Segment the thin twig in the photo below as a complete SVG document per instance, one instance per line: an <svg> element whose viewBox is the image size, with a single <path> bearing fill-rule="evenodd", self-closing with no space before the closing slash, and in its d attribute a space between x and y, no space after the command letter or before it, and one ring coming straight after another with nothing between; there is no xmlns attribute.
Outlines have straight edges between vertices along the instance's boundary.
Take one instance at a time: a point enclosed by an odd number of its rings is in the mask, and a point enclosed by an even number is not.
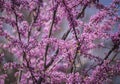
<svg viewBox="0 0 120 84"><path fill-rule="evenodd" d="M48 37L50 38L52 33L52 28L53 30L54 23L56 16L58 5L58 4L57 2L56 8L54 10L53 14L52 21L49 33ZM45 49L44 62L44 67L45 71L46 69L47 63L46 65L47 59L47 53L49 48L49 44L47 44ZM41 76L40 76L37 82L37 84L41 84L41 83L43 79Z"/></svg>
<svg viewBox="0 0 120 84"><path fill-rule="evenodd" d="M56 16L58 5L57 3L55 10L54 8L54 10L53 14L52 21L49 33L48 37L50 38L51 36L54 23ZM49 44L47 44L45 49L44 62L44 68L46 68L47 55L48 50L49 46Z"/></svg>
<svg viewBox="0 0 120 84"><path fill-rule="evenodd" d="M19 31L18 21L18 17L15 9L15 5L14 1L10 1L12 2L12 9L14 13L16 22L15 23L17 30L19 40L21 41L20 30Z"/></svg>
<svg viewBox="0 0 120 84"><path fill-rule="evenodd" d="M86 7L87 9L87 5L88 4L84 5L81 11L77 16L76 19L78 19L84 14Z"/></svg>
<svg viewBox="0 0 120 84"><path fill-rule="evenodd" d="M118 48L118 46L116 45L114 45L111 50L110 49L107 55L106 55L102 62L96 65L89 68L86 72L86 73L92 69L99 65L102 65L103 64L105 60L107 60L110 55L114 50ZM116 55L115 54L115 56L116 56Z"/></svg>
<svg viewBox="0 0 120 84"><path fill-rule="evenodd" d="M117 47L115 44L113 47L108 53L103 60L99 65L102 65L104 62L104 60L107 60L110 55Z"/></svg>
<svg viewBox="0 0 120 84"><path fill-rule="evenodd" d="M38 5L37 11L36 12L36 16L35 16L33 21L32 22L30 26L30 28L28 32L28 43L31 35L32 29L33 24L36 22L36 21L39 15L40 11L40 5L41 5L43 1L41 0L39 0Z"/></svg>
<svg viewBox="0 0 120 84"><path fill-rule="evenodd" d="M23 51L24 54L23 55L25 60L27 64L27 68L28 68L32 77L33 81L34 84L38 82L37 81L35 77L29 64L29 62L26 57L26 53L24 52Z"/></svg>
<svg viewBox="0 0 120 84"><path fill-rule="evenodd" d="M54 60L54 59L57 55L59 52L59 48L56 49L58 50L56 50L54 55L52 59L51 57L51 61L46 65L46 69L51 65L53 64ZM65 40L69 34L71 30L70 28L65 34L64 32L64 35L62 37L63 40Z"/></svg>
<svg viewBox="0 0 120 84"><path fill-rule="evenodd" d="M110 61L110 63L114 61L114 60L118 54L120 52L117 52Z"/></svg>
<svg viewBox="0 0 120 84"><path fill-rule="evenodd" d="M74 32L75 38L77 42L77 46L78 45L76 50L74 59L73 60L73 65L71 69L71 72L73 72L73 68L77 68L75 66L75 60L77 56L79 48L80 48L80 43L78 38L77 33L75 29L75 24L73 23L74 21L72 16L64 0L62 0L67 12L68 12L68 14L70 19L71 25L72 23L72 28Z"/></svg>

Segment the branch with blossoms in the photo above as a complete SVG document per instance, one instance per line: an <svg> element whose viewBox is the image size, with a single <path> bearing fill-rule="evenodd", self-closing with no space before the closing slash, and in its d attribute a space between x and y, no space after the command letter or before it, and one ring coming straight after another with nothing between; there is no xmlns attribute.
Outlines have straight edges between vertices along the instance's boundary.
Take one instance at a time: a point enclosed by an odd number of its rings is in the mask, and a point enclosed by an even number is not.
<svg viewBox="0 0 120 84"><path fill-rule="evenodd" d="M114 78L119 76L120 70L120 59L119 55L120 43L120 23L119 25L120 19L119 12L120 0L113 0L110 4L106 6L107 5L102 4L100 0L0 0L0 84L5 84L9 83L16 84L83 84L81 83L88 84L103 84L110 83L110 81L114 82ZM95 11L93 8L96 8L96 12L86 19L86 14L87 16L89 10ZM110 43L105 43L108 41ZM109 49L108 45L109 44Z"/></svg>

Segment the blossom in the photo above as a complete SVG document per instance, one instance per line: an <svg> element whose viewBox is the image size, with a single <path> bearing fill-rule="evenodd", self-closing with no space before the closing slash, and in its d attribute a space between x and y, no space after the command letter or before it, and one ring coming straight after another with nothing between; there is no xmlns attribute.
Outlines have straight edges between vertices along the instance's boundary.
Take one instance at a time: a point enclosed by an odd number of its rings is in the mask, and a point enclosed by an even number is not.
<svg viewBox="0 0 120 84"><path fill-rule="evenodd" d="M14 79L15 83L20 84L103 84L107 82L115 76L120 75L120 61L118 56L119 52L120 42L120 27L119 20L120 22L119 9L120 0L113 0L110 4L106 6L97 0L0 0L0 39L5 39L5 42L0 43L0 84L4 84L11 76L17 78ZM87 11L90 7L92 9L93 7L97 10L95 14L93 14L86 22L84 17L87 16ZM9 59L10 55L5 52L6 50L12 54L15 60L9 62L5 62L6 59ZM107 39L113 44L108 48L106 47L105 42ZM93 50L97 49L100 54L94 54ZM105 51L99 51L105 48ZM13 84L12 80L8 81Z"/></svg>

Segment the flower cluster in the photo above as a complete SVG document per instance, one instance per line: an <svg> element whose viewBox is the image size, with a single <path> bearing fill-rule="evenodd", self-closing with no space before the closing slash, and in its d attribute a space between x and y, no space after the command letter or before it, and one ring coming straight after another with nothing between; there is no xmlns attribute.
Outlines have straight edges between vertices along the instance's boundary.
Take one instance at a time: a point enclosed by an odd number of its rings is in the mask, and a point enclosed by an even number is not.
<svg viewBox="0 0 120 84"><path fill-rule="evenodd" d="M119 25L120 19L119 12L120 0L113 0L107 7L98 0L0 0L0 70L0 84L5 84L8 82L11 84L103 84L107 81L120 74L120 62L118 55L119 55L120 39L120 23ZM93 8L97 9L95 14L93 14L86 22L84 17L87 15L87 10ZM98 49L102 49L107 49L100 54L95 55L92 51ZM6 50L10 52L13 56L15 60L6 62L5 60L10 59L10 55L5 53ZM104 43L106 40L110 40L113 45L108 49ZM10 81L11 77L16 79ZM1 43L1 39L5 41Z"/></svg>

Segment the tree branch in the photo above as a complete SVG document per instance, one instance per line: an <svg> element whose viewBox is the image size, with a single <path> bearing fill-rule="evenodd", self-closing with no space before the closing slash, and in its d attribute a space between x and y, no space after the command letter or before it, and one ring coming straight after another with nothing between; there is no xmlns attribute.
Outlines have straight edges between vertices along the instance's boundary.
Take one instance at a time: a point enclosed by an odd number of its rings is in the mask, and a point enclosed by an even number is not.
<svg viewBox="0 0 120 84"><path fill-rule="evenodd" d="M56 16L58 6L58 2L54 10L53 14L52 21L49 33L48 37L50 38L52 33L52 28L53 30L54 23ZM47 44L45 49L44 62L44 68L46 71L47 63L46 65L47 59L47 53L49 48L49 44ZM37 82L37 84L41 84L41 83L43 79L44 78L40 77L39 78Z"/></svg>
<svg viewBox="0 0 120 84"><path fill-rule="evenodd" d="M84 16L85 9L87 8L87 4L85 5L84 5L80 13L77 15L76 19L79 19L83 14Z"/></svg>
<svg viewBox="0 0 120 84"><path fill-rule="evenodd" d="M53 14L52 21L49 33L48 37L50 38L51 36L54 23L57 11L58 5L57 3L55 10L54 8L54 10ZM48 50L49 46L49 44L47 44L45 49L44 62L44 68L46 68L47 55Z"/></svg>

